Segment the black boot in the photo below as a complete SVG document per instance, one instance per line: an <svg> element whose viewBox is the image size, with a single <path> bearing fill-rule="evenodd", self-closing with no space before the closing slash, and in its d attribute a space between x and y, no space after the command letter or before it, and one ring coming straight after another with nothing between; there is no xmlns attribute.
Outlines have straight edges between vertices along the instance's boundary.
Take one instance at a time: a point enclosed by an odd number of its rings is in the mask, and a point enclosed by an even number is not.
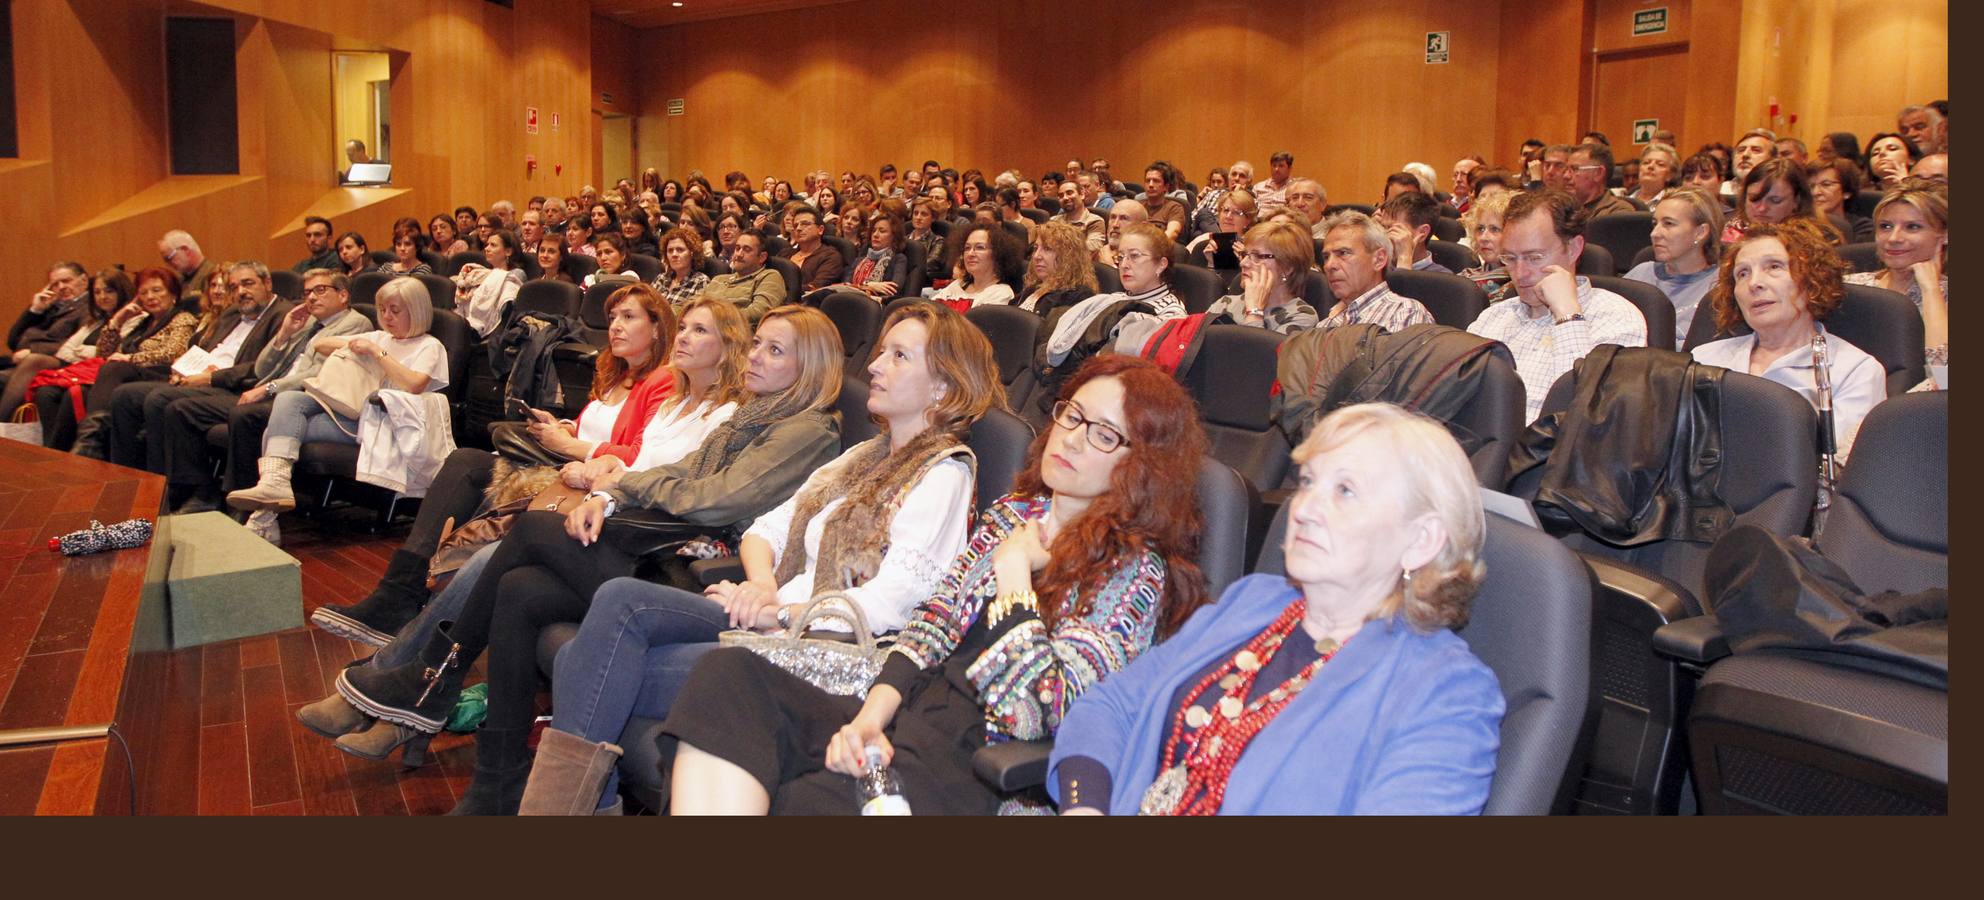
<svg viewBox="0 0 1984 900"><path fill-rule="evenodd" d="M418 615L431 596L426 586L430 560L405 550L396 550L384 576L371 594L354 605L326 604L313 611L310 621L323 630L355 642L376 647L385 647L405 625Z"/></svg>
<svg viewBox="0 0 1984 900"><path fill-rule="evenodd" d="M527 748L528 729L485 729L476 732L476 759L472 782L448 815L517 815L531 770L531 756Z"/></svg>
<svg viewBox="0 0 1984 900"><path fill-rule="evenodd" d="M431 734L441 731L458 700L469 661L450 637L451 621L442 624L429 639L418 659L393 668L382 668L371 665L346 668L340 673L336 683L337 690L354 706L371 716Z"/></svg>

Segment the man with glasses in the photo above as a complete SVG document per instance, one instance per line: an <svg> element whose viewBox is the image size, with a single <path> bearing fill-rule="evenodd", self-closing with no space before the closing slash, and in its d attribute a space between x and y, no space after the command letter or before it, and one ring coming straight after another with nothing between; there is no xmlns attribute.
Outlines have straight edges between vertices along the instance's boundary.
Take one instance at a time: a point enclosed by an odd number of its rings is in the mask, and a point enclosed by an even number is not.
<svg viewBox="0 0 1984 900"><path fill-rule="evenodd" d="M341 268L339 258L333 246L333 225L329 219L317 216L306 216L303 235L309 255L292 266L290 271L300 274L314 268Z"/></svg>
<svg viewBox="0 0 1984 900"><path fill-rule="evenodd" d="M262 437L277 393L301 389L303 381L319 373L326 357L313 347L319 337L352 337L373 330L372 321L349 307L349 281L341 271L315 268L303 274L303 300L285 313L268 315L279 322L274 335L253 358L250 378L238 384L246 388L237 395L223 389L192 393L170 402L164 409L161 438L165 450L162 474L166 475L176 514L214 509L225 492L255 484ZM228 454L223 483L216 488L210 476L211 462L206 434L214 425L228 424Z"/></svg>
<svg viewBox="0 0 1984 900"><path fill-rule="evenodd" d="M109 424L102 435L109 462L164 474L166 465L163 418L167 405L182 398L210 394L225 395L229 401L254 382L253 360L270 341L291 304L273 296L268 269L260 262L249 261L235 264L226 274L232 304L172 366L167 381L136 381L119 386L111 395Z"/></svg>
<svg viewBox="0 0 1984 900"><path fill-rule="evenodd" d="M1552 383L1597 345L1608 343L1631 347L1645 347L1647 329L1643 315L1630 302L1612 292L1593 287L1587 278L1573 274L1584 245L1585 212L1569 193L1549 190L1518 193L1510 202L1505 213L1501 260L1512 277L1508 288L1467 329L1472 333L1503 342L1511 351L1526 392L1526 421L1534 420Z"/></svg>
<svg viewBox="0 0 1984 900"><path fill-rule="evenodd" d="M766 236L757 229L746 229L737 235L729 261L731 273L715 276L705 288L702 296L729 301L738 307L746 320L754 329L765 312L788 301L784 277L776 270L765 266L769 256L765 249Z"/></svg>
<svg viewBox="0 0 1984 900"><path fill-rule="evenodd" d="M1083 205L1101 214L1105 214L1113 208L1117 201L1113 196L1103 189L1101 181L1094 173L1085 171L1077 174L1076 182L1080 191Z"/></svg>
<svg viewBox="0 0 1984 900"><path fill-rule="evenodd" d="M156 246L163 261L182 277L181 305L189 309L197 309L204 297L207 282L214 272L215 263L204 255L195 239L186 231L175 229L164 234Z"/></svg>
<svg viewBox="0 0 1984 900"><path fill-rule="evenodd" d="M819 220L820 216L815 209L802 205L793 210L787 235L792 243L786 255L800 270L801 289L808 292L840 282L845 262L837 248L823 244L824 229Z"/></svg>
<svg viewBox="0 0 1984 900"><path fill-rule="evenodd" d="M1587 220L1603 216L1636 211L1630 202L1608 190L1608 183L1613 161L1611 149L1602 143L1585 143L1575 149L1569 157L1571 191L1583 208Z"/></svg>
<svg viewBox="0 0 1984 900"><path fill-rule="evenodd" d="M1539 183L1530 190L1542 189L1555 190L1568 192L1572 190L1570 160L1573 150L1572 146L1559 144L1546 147L1538 163L1540 174Z"/></svg>

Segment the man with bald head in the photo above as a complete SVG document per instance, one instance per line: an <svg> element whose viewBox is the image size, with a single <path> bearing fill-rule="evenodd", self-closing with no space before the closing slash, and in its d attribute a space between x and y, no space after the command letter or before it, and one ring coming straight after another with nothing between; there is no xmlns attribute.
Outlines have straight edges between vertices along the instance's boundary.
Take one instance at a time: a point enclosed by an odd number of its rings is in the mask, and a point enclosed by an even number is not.
<svg viewBox="0 0 1984 900"><path fill-rule="evenodd" d="M215 268L215 262L205 257L196 240L186 231L175 229L164 234L158 242L157 248L163 261L182 278L181 302L196 310L204 296L205 287Z"/></svg>
<svg viewBox="0 0 1984 900"><path fill-rule="evenodd" d="M1309 223L1313 237L1320 240L1325 236L1324 213L1327 207L1327 195L1320 182L1310 178L1295 178L1288 183L1284 193L1286 206L1302 214Z"/></svg>
<svg viewBox="0 0 1984 900"><path fill-rule="evenodd" d="M1925 156L1917 162L1910 172L1912 177L1923 178L1947 184L1949 179L1949 156L1945 153L1933 153Z"/></svg>
<svg viewBox="0 0 1984 900"><path fill-rule="evenodd" d="M1122 199L1109 209L1107 242L1096 252L1096 260L1112 267L1116 266L1118 261L1116 253L1122 230L1132 225L1148 221L1149 217L1145 206L1136 199Z"/></svg>

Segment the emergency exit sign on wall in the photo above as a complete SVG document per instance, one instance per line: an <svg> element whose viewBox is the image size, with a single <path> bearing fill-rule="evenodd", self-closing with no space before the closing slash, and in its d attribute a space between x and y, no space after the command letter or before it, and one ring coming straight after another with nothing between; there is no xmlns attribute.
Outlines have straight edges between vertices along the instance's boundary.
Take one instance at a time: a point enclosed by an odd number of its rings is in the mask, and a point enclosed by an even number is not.
<svg viewBox="0 0 1984 900"><path fill-rule="evenodd" d="M1632 32L1633 36L1641 36L1665 33L1668 29L1668 8L1662 7L1635 11Z"/></svg>

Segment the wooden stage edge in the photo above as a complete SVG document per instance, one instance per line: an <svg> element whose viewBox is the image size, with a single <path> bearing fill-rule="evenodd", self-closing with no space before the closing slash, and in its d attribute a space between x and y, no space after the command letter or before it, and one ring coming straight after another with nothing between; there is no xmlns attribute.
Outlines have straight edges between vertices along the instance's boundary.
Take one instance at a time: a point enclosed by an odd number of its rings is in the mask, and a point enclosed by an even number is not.
<svg viewBox="0 0 1984 900"><path fill-rule="evenodd" d="M170 521L160 516L166 484L160 476L8 440L0 440L0 815L112 815L148 811L147 787L173 775L152 765L167 704L169 656L165 583ZM110 524L138 517L155 521L154 541L143 547L67 558L47 549L50 538L85 527L92 518Z"/></svg>

